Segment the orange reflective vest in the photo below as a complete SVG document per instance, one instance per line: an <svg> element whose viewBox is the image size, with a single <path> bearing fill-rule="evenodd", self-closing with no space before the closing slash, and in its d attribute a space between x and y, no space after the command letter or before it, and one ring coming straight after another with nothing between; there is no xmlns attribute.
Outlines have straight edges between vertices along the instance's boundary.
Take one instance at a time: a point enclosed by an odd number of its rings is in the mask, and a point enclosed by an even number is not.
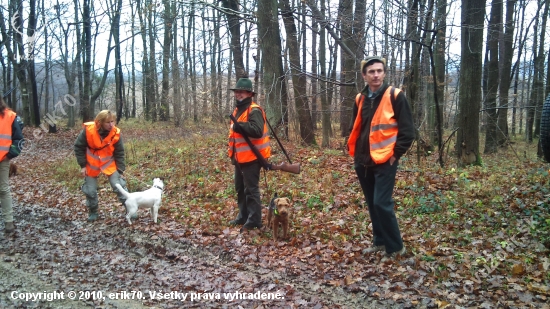
<svg viewBox="0 0 550 309"><path fill-rule="evenodd" d="M12 144L12 128L13 122L16 117L16 113L11 110L6 108L3 116L0 122L0 161L3 161L6 157L9 151Z"/></svg>
<svg viewBox="0 0 550 309"><path fill-rule="evenodd" d="M230 127L229 138L228 156L232 158L233 156L238 163L247 163L256 160L257 158L244 138L243 135L234 131ZM252 108L257 108L261 110L264 120L263 134L261 138L256 138L248 137L252 143L259 151L265 159L269 158L271 153L270 143L265 112L254 102L252 102L247 110L242 113L237 120L239 122L247 122L249 113L251 112ZM233 116L236 116L237 108L234 109Z"/></svg>
<svg viewBox="0 0 550 309"><path fill-rule="evenodd" d="M115 126L103 140L102 140L97 128L96 127L94 122L87 122L83 124L86 133L86 137L88 146L86 152L86 157L87 161L86 168L87 175L91 177L97 177L102 172L108 176L112 175L117 170L115 161L113 156L114 152L114 145L120 140L120 129Z"/></svg>
<svg viewBox="0 0 550 309"><path fill-rule="evenodd" d="M393 156L398 132L398 124L394 117L394 113L391 101L391 89L394 87L388 87L382 97L379 105L373 116L370 127L369 139L370 155L375 164L380 164L385 163ZM364 100L364 96L359 93L356 97L356 104L358 107L358 111L353 128L348 140L348 150L350 155L354 158L355 150L355 144L360 135L362 120L362 107ZM399 94L400 89L395 88L395 97Z"/></svg>

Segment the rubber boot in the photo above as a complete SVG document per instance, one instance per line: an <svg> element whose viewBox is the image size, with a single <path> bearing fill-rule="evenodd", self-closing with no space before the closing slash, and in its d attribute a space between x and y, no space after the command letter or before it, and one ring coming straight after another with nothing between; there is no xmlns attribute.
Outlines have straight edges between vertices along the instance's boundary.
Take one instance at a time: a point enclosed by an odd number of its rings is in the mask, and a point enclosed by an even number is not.
<svg viewBox="0 0 550 309"><path fill-rule="evenodd" d="M5 222L5 233L10 234L8 233L13 233L15 231L15 227L13 222Z"/></svg>
<svg viewBox="0 0 550 309"><path fill-rule="evenodd" d="M97 220L98 218L98 216L97 209L89 209L89 215L87 221L89 222L93 222Z"/></svg>

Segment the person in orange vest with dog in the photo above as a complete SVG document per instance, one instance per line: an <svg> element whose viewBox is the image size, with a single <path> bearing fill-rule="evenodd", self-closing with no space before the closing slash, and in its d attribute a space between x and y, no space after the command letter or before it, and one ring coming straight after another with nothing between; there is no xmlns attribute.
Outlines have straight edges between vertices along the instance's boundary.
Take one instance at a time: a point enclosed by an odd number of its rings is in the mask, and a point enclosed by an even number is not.
<svg viewBox="0 0 550 309"><path fill-rule="evenodd" d="M9 180L10 160L18 156L21 151L21 144L23 140L22 129L20 122L15 112L8 108L3 99L0 97L0 201L4 225L4 231L7 235L13 233L15 229L12 204L12 199L11 190L9 184Z"/></svg>
<svg viewBox="0 0 550 309"><path fill-rule="evenodd" d="M361 61L361 73L366 84L363 90L356 97L353 112L353 122L348 140L348 152L354 159L354 167L367 203L372 223L373 237L373 246L364 250L364 254L374 253L384 251L385 255L381 261L385 262L405 253L405 249L394 209L394 203L392 197L399 158L408 150L415 138L415 131L412 114L404 93L398 89L390 86L384 81L386 74L386 62L384 58L373 56Z"/></svg>
<svg viewBox="0 0 550 309"><path fill-rule="evenodd" d="M233 112L233 116L237 119L238 127L231 123L229 133L228 155L235 166L234 175L234 183L237 194L237 200L239 212L235 220L230 221L231 226L242 225L241 231L262 227L260 190L259 187L260 171L262 166L243 136L246 135L264 158L266 159L270 157L271 151L265 113L261 107L252 100L255 94L253 89L251 80L247 78L240 78L237 82L236 87L229 90L234 91L234 96L236 100L236 106Z"/></svg>
<svg viewBox="0 0 550 309"><path fill-rule="evenodd" d="M125 169L125 155L124 146L120 134L120 129L115 126L115 114L108 110L102 110L97 115L93 122L87 122L83 124L83 129L77 138L74 144L74 150L77 162L81 168L80 172L86 181L81 188L86 197L86 205L89 211L88 222L92 222L98 220L98 206L97 179L101 173L105 174L108 178L111 186L116 193L120 202L124 205L125 198L117 189L115 185L119 183L122 187L126 189L126 181L121 177Z"/></svg>

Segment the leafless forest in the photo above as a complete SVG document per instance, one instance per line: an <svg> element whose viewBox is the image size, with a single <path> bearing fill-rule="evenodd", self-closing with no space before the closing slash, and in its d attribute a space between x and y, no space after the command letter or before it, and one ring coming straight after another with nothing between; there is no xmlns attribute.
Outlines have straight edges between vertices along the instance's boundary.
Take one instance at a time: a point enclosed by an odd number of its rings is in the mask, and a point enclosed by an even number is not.
<svg viewBox="0 0 550 309"><path fill-rule="evenodd" d="M136 117L149 121L167 121L182 127L186 121L204 121L223 122L233 105L230 89L239 77L253 78L258 94L257 100L267 111L270 122L306 144L330 145L330 140L347 135L355 95L364 85L359 72L359 62L368 55L380 55L387 58L388 69L387 80L405 91L414 113L419 142L428 152L443 147L452 140L458 157L463 164L477 163L482 153L494 153L513 138L525 138L531 141L539 135L541 105L550 90L548 80L550 60L547 23L550 2L546 0L516 0L502 1L468 0L455 1L433 0L338 1L316 0L295 1L243 0L200 1L192 0L105 0L2 0L0 9L2 84L5 102L24 118L25 123L50 132L61 126L73 127L82 121L90 120L100 108L116 110L122 119Z"/></svg>

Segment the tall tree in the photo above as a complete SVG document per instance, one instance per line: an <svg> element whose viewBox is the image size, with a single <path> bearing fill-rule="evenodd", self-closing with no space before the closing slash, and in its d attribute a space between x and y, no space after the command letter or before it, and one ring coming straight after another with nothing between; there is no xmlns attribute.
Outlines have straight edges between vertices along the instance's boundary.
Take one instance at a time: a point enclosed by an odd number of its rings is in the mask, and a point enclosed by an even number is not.
<svg viewBox="0 0 550 309"><path fill-rule="evenodd" d="M158 79L157 71L156 56L156 8L152 0L147 0L147 31L149 52L147 82L147 100L150 104L151 121L156 121L158 120L157 116L159 111L157 102L158 94L158 87L157 83Z"/></svg>
<svg viewBox="0 0 550 309"><path fill-rule="evenodd" d="M11 1L8 11L10 15L9 22L9 31L6 25L6 21L4 17L4 10L0 10L0 27L2 35L2 42L5 42L4 46L7 52L9 61L11 62L16 77L20 87L21 98L23 110L22 115L25 123L31 123L31 114L29 96L29 85L27 73L28 60L28 56L25 50L25 44L23 38L24 35L23 30L23 1ZM15 90L12 93L15 98ZM14 105L17 100L14 99ZM13 48L11 44L9 44L13 42Z"/></svg>
<svg viewBox="0 0 550 309"><path fill-rule="evenodd" d="M504 32L501 32L499 46L500 81L499 90L499 105L497 125L497 144L500 146L505 145L509 137L508 128L508 119L509 93L511 84L512 74L513 42L514 24L515 26L514 18L516 3L517 0L506 0L506 20L504 26Z"/></svg>
<svg viewBox="0 0 550 309"><path fill-rule="evenodd" d="M131 95L132 103L130 111L130 106L126 105L125 112L125 116L127 120L129 116L130 117L135 118L136 116L137 101L136 98L136 80L135 51L136 47L135 40L137 35L135 29L136 14L136 10L134 2L130 0L131 18L130 16L131 22L131 52L130 50L131 56L131 73L130 71L131 79Z"/></svg>
<svg viewBox="0 0 550 309"><path fill-rule="evenodd" d="M290 67L294 91L294 98L299 121L300 137L306 144L311 145L316 144L315 139L312 120L307 98L307 91L306 76L302 68L300 61L300 57L299 46L297 38L297 32L292 11L288 0L281 0L281 13L287 35L288 48Z"/></svg>
<svg viewBox="0 0 550 309"><path fill-rule="evenodd" d="M530 136L539 136L540 130L540 119L543 103L545 98L544 95L544 78L545 48L545 36L547 32L547 23L550 6L550 1L546 0L541 0L540 4L544 4L544 9L541 18L542 18L541 22L540 33L535 32L534 36L540 35L539 36L538 52L534 54L534 74L531 97L531 101L536 107L534 126L534 133ZM539 146L540 157L542 155L542 151Z"/></svg>
<svg viewBox="0 0 550 309"><path fill-rule="evenodd" d="M123 112L123 106L126 106L124 95L125 95L124 86L124 78L122 70L120 30L120 24L122 5L122 0L116 0L116 3L111 0L109 7L108 14L110 15L110 19L112 23L112 33L114 42L115 56L115 66L114 70L115 74L115 97L117 116L117 123L121 119Z"/></svg>
<svg viewBox="0 0 550 309"><path fill-rule="evenodd" d="M277 1L273 0L259 0L257 13L258 21L258 27L259 47L261 51L262 74L262 78L264 86L265 98L262 106L265 108L268 119L273 124L274 128L280 128L284 136L288 137L288 98L286 76L283 70L281 35L278 23L278 10Z"/></svg>
<svg viewBox="0 0 550 309"><path fill-rule="evenodd" d="M145 120L151 120L152 106L154 98L153 93L150 92L151 88L149 84L151 82L150 78L151 72L151 66L155 64L149 64L149 48L147 43L148 31L148 12L150 8L148 4L148 0L137 0L136 3L137 13L139 17L140 30L142 41L142 89L145 91L142 91L142 101L144 116Z"/></svg>
<svg viewBox="0 0 550 309"><path fill-rule="evenodd" d="M435 29L437 32L436 36L434 57L435 75L437 83L436 86L436 94L439 102L446 102L445 98L446 72L445 74L446 66L445 56L446 46L446 30L447 8L446 0L437 0L437 5L435 23ZM440 104L439 112L437 124L438 128L443 126L443 108L444 104ZM433 140L435 143L436 139Z"/></svg>
<svg viewBox="0 0 550 309"><path fill-rule="evenodd" d="M499 37L502 30L502 17L503 5L502 1L493 1L491 7L490 17L487 38L487 54L488 62L486 66L487 70L487 86L485 100L485 110L487 123L486 126L486 136L484 154L497 153L497 114L496 105L498 88L500 76L499 71Z"/></svg>
<svg viewBox="0 0 550 309"><path fill-rule="evenodd" d="M330 108L331 106L328 94L328 82L327 84L328 74L326 60L326 51L327 47L326 40L326 31L324 27L321 26L319 36L319 64L320 70L319 74L320 84L320 91L322 123L322 146L327 148L330 144L330 138L332 135L332 126L330 117L331 115ZM321 13L324 20L325 18L325 0L320 0ZM314 26L314 30L319 23L315 19Z"/></svg>
<svg viewBox="0 0 550 309"><path fill-rule="evenodd" d="M181 88L180 81L181 83L180 69L178 57L178 28L177 9L176 7L178 2L174 0L173 5L174 18L173 33L173 46L172 64L173 86L174 90L173 91L174 119L174 123L176 127L180 127L182 125L181 92Z"/></svg>
<svg viewBox="0 0 550 309"><path fill-rule="evenodd" d="M162 84L161 101L159 115L159 121L168 121L169 117L169 89L170 71L170 67L172 35L172 27L174 19L174 15L172 12L172 6L170 0L163 0L164 8L164 37L162 59Z"/></svg>
<svg viewBox="0 0 550 309"><path fill-rule="evenodd" d="M38 92L35 68L35 52L36 54L35 46L37 31L37 19L38 17L36 13L36 0L29 0L29 12L27 32L27 50L26 54L28 59L28 66L27 66L29 78L29 88L31 91L32 102L31 109L32 123L36 126L40 126L40 112L38 98Z"/></svg>
<svg viewBox="0 0 550 309"><path fill-rule="evenodd" d="M354 0L341 0L339 6L339 12L341 23L342 42L352 50L350 54L343 53L341 61L342 68L341 77L342 85L340 91L342 104L340 116L341 128L341 136L347 136L349 133L349 128L352 121L352 109L358 89L363 86L361 82L357 82L359 78L358 70L360 60L364 55L363 44L365 36L366 2L362 0L352 1Z"/></svg>
<svg viewBox="0 0 550 309"><path fill-rule="evenodd" d="M236 74L236 79L243 78L247 78L249 75L245 68L244 64L244 60L240 37L241 37L240 26L239 9L239 5L238 0L222 0L223 5L226 9L226 19L227 17L229 31L231 35L231 40L230 47L233 54L233 62Z"/></svg>
<svg viewBox="0 0 550 309"><path fill-rule="evenodd" d="M461 165L467 165L479 163L481 159L479 149L479 112L481 101L481 82L482 62L483 30L486 0L461 0L462 5L461 18L462 22L461 35L461 58L459 84L459 113L457 117L457 121L458 129L457 133L456 152Z"/></svg>

